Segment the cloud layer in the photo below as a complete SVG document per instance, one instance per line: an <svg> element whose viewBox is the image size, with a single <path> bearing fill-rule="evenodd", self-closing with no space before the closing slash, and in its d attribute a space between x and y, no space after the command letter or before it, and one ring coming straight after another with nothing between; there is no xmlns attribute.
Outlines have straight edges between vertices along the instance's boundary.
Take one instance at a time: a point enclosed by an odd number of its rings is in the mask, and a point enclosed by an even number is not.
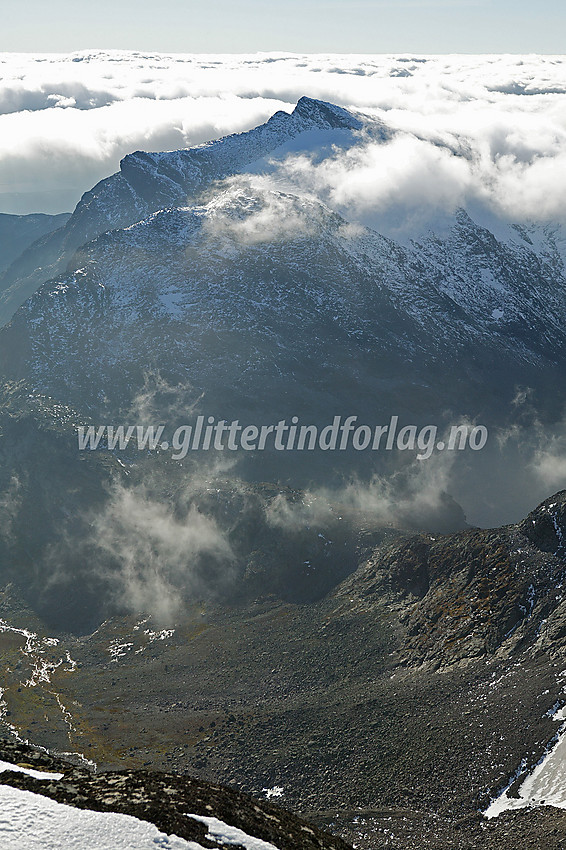
<svg viewBox="0 0 566 850"><path fill-rule="evenodd" d="M85 190L118 168L121 157L135 149L160 150L190 146L262 123L279 108L289 111L304 94L376 115L398 133L388 144L369 144L336 156L313 170L305 159L290 160L284 177L299 178L316 194L369 223L401 219L475 200L508 217L563 217L566 176L566 90L563 57L509 56L445 56L441 57L256 54L247 56L148 55L139 53L95 52L66 55L0 55L0 211L21 213L35 211L57 212L71 209Z"/></svg>

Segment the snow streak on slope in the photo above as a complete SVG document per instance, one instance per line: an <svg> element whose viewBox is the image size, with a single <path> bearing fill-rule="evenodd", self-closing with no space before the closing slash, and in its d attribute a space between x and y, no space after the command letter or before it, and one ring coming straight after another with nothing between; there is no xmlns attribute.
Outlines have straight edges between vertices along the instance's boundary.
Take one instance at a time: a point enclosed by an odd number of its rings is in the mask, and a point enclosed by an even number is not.
<svg viewBox="0 0 566 850"><path fill-rule="evenodd" d="M489 819L494 818L506 811L511 811L536 806L551 806L562 809L566 809L566 723L566 708L562 708L554 713L553 720L561 722L560 729L548 747L547 751L532 771L524 780L518 789L517 796L509 796L508 790L525 769L524 761L511 781L498 797L494 799L484 814Z"/></svg>
<svg viewBox="0 0 566 850"><path fill-rule="evenodd" d="M205 824L208 828L210 837L215 840L224 845L234 845L245 848L245 850L277 850L274 844L250 836L241 830L230 826L222 821L214 817L208 817L190 814L191 818Z"/></svg>
<svg viewBox="0 0 566 850"><path fill-rule="evenodd" d="M11 633L25 638L25 645L21 648L21 652L28 660L31 671L28 679L22 683L22 687L34 687L41 682L50 685L53 672L62 665L67 664L66 672L72 672L77 667L68 650L55 661L53 654L49 661L45 656L47 651L51 651L58 646L59 640L55 638L41 637L31 631L10 626L0 618L0 633Z"/></svg>
<svg viewBox="0 0 566 850"><path fill-rule="evenodd" d="M41 771L12 764L0 760L0 773L8 771L19 773L23 773L36 779L43 780L59 780L65 775L61 773L51 773L47 771Z"/></svg>
<svg viewBox="0 0 566 850"><path fill-rule="evenodd" d="M0 684L0 720L18 740L23 740L16 726L9 721L13 713L8 709L12 698L26 693L27 689L36 689L40 692L37 696L50 716L52 724L60 724L64 729L70 745L73 746L76 730L72 715L55 688L52 679L56 673L72 674L76 669L76 663L68 650L58 649L60 642L58 638L42 637L32 631L11 626L0 618L0 636L6 636L7 648L5 652L5 663ZM87 764L93 764L80 753L75 753ZM24 722L22 717L14 716L15 723Z"/></svg>

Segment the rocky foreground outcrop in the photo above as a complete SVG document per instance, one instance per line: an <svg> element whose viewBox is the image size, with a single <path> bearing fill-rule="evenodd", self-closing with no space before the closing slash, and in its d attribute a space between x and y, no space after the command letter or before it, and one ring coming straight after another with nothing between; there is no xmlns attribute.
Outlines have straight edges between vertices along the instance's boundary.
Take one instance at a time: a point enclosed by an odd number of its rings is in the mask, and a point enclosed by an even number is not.
<svg viewBox="0 0 566 850"><path fill-rule="evenodd" d="M46 796L60 803L101 812L118 812L152 823L167 835L175 835L190 841L196 841L203 847L221 850L225 845L211 837L205 824L188 816L214 817L254 838L271 843L280 850L348 850L349 845L339 838L326 833L278 807L224 787L179 775L146 771L127 770L118 772L94 773L85 767L75 765L23 744L0 739L0 760L21 767L64 774L61 779L39 780L23 772L0 771L0 783Z"/></svg>

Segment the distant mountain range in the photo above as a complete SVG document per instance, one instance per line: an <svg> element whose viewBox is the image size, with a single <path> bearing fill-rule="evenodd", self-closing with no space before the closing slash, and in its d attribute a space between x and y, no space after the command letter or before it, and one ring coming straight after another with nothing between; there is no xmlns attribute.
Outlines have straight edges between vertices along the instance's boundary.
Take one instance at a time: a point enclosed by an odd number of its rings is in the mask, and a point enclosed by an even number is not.
<svg viewBox="0 0 566 850"><path fill-rule="evenodd" d="M36 214L22 215L16 215L0 214L0 275L28 248L39 239L64 226L71 214L64 213L57 215Z"/></svg>

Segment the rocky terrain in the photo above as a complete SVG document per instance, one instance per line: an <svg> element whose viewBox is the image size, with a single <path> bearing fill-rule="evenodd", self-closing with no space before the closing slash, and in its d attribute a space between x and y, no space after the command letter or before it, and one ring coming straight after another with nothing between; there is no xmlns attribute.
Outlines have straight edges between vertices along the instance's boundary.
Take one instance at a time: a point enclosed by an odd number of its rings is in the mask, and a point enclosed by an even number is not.
<svg viewBox="0 0 566 850"><path fill-rule="evenodd" d="M520 524L494 530L471 529L456 536L423 536L394 543L384 550L378 548L363 567L343 584L340 593L357 597L361 606L371 607L373 599L389 598L395 606L401 606L405 649L409 662L435 667L498 654L503 646L506 657L533 646L552 654L561 653L566 611L563 589L566 576L566 515L565 492L547 499Z"/></svg>
<svg viewBox="0 0 566 850"><path fill-rule="evenodd" d="M514 776L515 789L539 760L560 727L551 717L564 704L563 551L566 491L546 501L519 525L484 531L470 529L450 535L408 534L392 528L371 546L358 544L359 567L315 601L284 601L274 593L238 601L194 604L168 629L146 618L112 617L83 637L47 630L11 588L0 599L4 730L60 753L76 753L103 769L158 769L225 785L264 799L275 796L282 805L361 848L457 848L527 846L560 847L565 838L563 814L544 808L517 810L487 821L481 813Z"/></svg>
<svg viewBox="0 0 566 850"><path fill-rule="evenodd" d="M242 832L251 840L258 839L282 850L347 850L348 845L337 837L330 836L277 807L223 787L171 774L140 771L107 772L98 774L24 745L0 740L0 759L8 766L0 774L0 784L46 796L60 803L99 812L117 812L151 822L167 835L175 835L212 850L226 846L225 840L217 839L206 821L212 817ZM38 772L35 777L17 769L17 767ZM48 779L37 778L44 770ZM59 774L64 775L57 779L50 778ZM8 765L16 766L11 772Z"/></svg>

